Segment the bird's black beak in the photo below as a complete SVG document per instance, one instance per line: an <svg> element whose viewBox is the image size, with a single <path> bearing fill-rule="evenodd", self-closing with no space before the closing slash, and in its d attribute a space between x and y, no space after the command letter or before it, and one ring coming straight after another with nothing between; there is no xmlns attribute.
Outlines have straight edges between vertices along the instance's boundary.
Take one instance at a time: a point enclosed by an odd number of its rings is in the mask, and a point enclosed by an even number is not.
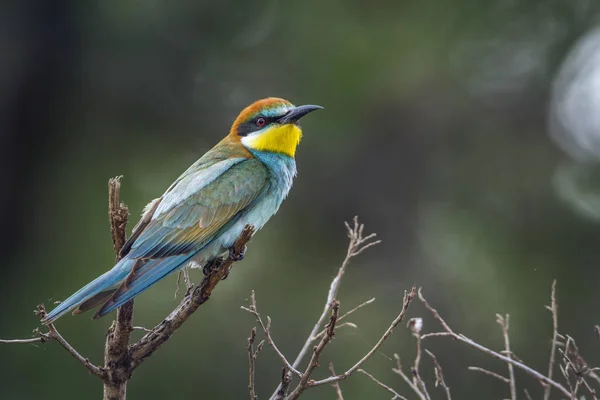
<svg viewBox="0 0 600 400"><path fill-rule="evenodd" d="M319 109L323 109L323 106L314 105L303 105L294 108L287 113L283 116L276 122L283 124L297 123L297 121L307 114L311 112Z"/></svg>

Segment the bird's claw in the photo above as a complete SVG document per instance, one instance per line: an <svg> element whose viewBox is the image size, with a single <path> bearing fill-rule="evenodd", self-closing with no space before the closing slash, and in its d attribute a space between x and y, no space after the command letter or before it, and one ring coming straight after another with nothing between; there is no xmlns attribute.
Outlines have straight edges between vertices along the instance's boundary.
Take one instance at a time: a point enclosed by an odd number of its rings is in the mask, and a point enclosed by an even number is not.
<svg viewBox="0 0 600 400"><path fill-rule="evenodd" d="M222 264L224 260L220 257L211 261L204 265L203 269L203 273L204 275L208 275L213 272L219 269Z"/></svg>
<svg viewBox="0 0 600 400"><path fill-rule="evenodd" d="M234 261L239 261L243 259L248 246L244 245L243 249L239 251L238 251L233 247L229 248L229 257Z"/></svg>

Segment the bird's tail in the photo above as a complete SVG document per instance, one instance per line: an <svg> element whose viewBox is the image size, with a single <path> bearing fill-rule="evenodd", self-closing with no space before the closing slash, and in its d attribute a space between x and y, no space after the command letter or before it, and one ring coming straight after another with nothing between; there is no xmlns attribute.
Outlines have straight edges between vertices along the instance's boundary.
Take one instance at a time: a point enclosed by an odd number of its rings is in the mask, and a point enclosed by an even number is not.
<svg viewBox="0 0 600 400"><path fill-rule="evenodd" d="M47 324L51 323L76 307L79 307L73 312L76 314L83 312L100 304L111 296L116 290L119 283L126 279L136 261L125 258L117 263L113 268L86 285L61 303L42 319L42 323Z"/></svg>

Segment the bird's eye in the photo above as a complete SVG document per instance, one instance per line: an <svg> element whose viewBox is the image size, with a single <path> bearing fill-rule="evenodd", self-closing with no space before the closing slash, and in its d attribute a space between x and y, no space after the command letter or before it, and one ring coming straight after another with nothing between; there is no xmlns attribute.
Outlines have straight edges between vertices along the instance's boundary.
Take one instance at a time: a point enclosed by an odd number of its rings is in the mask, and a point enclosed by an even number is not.
<svg viewBox="0 0 600 400"><path fill-rule="evenodd" d="M256 121L257 126L259 127L263 127L266 123L266 119L262 117L259 117Z"/></svg>

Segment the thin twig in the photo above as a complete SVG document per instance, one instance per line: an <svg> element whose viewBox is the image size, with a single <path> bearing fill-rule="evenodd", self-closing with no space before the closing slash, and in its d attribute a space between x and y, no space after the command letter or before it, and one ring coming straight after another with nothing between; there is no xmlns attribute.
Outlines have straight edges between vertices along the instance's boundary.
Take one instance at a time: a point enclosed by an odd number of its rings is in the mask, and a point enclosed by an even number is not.
<svg viewBox="0 0 600 400"><path fill-rule="evenodd" d="M426 400L430 400L430 396L427 390L425 383L420 376L419 370L422 351L420 330L413 333L416 339L416 352L414 361L413 366L411 370L413 377L413 384L419 388Z"/></svg>
<svg viewBox="0 0 600 400"><path fill-rule="evenodd" d="M8 340L4 339L0 339L0 343L9 344L27 344L40 342L43 343L47 342L50 338L46 336L37 336L39 337L35 337L27 339L10 339Z"/></svg>
<svg viewBox="0 0 600 400"><path fill-rule="evenodd" d="M152 330L145 327L139 326L133 326L132 329L134 330L138 330L146 332L152 332Z"/></svg>
<svg viewBox="0 0 600 400"><path fill-rule="evenodd" d="M451 394L450 389L447 385L444 379L443 372L442 368L434 354L428 350L425 350L427 354L431 357L434 365L435 378L436 378L435 384L436 388L439 384L445 391L446 396L447 400L451 400Z"/></svg>
<svg viewBox="0 0 600 400"><path fill-rule="evenodd" d="M504 317L497 313L497 323L501 326L505 347L506 356L510 359L512 359L512 353L510 348L509 331L509 314L506 314ZM508 363L509 379L509 385L511 396L511 400L517 400L516 389L516 384L514 374L514 368L512 364Z"/></svg>
<svg viewBox="0 0 600 400"><path fill-rule="evenodd" d="M415 385L409 377L404 373L400 358L398 354L394 354L394 358L396 359L397 364L397 368L392 368L392 371L401 377L409 386L418 397L422 400L426 400L425 396L421 391L419 387Z"/></svg>
<svg viewBox="0 0 600 400"><path fill-rule="evenodd" d="M307 338L296 358L291 365L296 370L308 353L314 341L326 320L329 313L330 305L337 296L339 291L341 280L352 258L368 248L380 243L380 240L372 240L376 237L375 233L363 237L364 225L358 222L358 216L353 217L353 225L352 227L345 221L349 243L346 255L336 275L331 283L322 313ZM274 399L280 391L281 383L270 398Z"/></svg>
<svg viewBox="0 0 600 400"><path fill-rule="evenodd" d="M278 348L275 343L272 337L270 329L271 321L269 317L267 317L267 324L265 325L259 313L258 313L255 296L255 292L256 291L252 290L250 299L251 303L249 307L243 307L240 308L252 314L260 325L262 329L266 336L267 342L273 349L288 370L292 371L296 376L300 377L302 376L301 372L297 370L291 365L287 359L283 354Z"/></svg>
<svg viewBox="0 0 600 400"><path fill-rule="evenodd" d="M391 393L394 397L391 399L409 400L403 396L396 392L395 390L378 380L372 375L363 369L359 369L356 371L363 373L373 381L379 386Z"/></svg>
<svg viewBox="0 0 600 400"><path fill-rule="evenodd" d="M335 382L331 384L336 393L336 400L344 400L343 398L343 394L341 390L340 384L339 382ZM329 365L329 370L332 375L336 375L334 367L332 362L330 360Z"/></svg>
<svg viewBox="0 0 600 400"><path fill-rule="evenodd" d="M488 375L497 379L507 384L510 384L510 379L507 378L501 375L496 373L479 367L474 366L470 366L469 365L468 370L474 371L478 371L484 374Z"/></svg>
<svg viewBox="0 0 600 400"><path fill-rule="evenodd" d="M423 296L420 288L419 291L419 299L423 304L433 315L439 322L445 330L448 335L441 335L437 333L434 335L423 335L422 340L426 337L445 336L450 336L459 341L477 349L495 358L511 364L520 369L544 383L551 385L565 395L570 396L572 393L559 383L536 371L526 365L487 348L477 343L463 335L454 333L452 330L439 314L426 300Z"/></svg>
<svg viewBox="0 0 600 400"><path fill-rule="evenodd" d="M374 302L376 298L371 298L371 299L364 302L360 304L354 308L350 310L338 318L338 324L336 327L337 330L343 326L349 326L356 327L356 325L347 323L343 324L339 324L340 321L361 308ZM316 336L312 338L313 341L318 340L326 333L326 329L322 329Z"/></svg>
<svg viewBox="0 0 600 400"><path fill-rule="evenodd" d="M341 375L334 376L308 383L312 387L332 383L349 377L358 369L370 358L374 355L392 333L399 323L402 322L412 301L416 296L416 286L413 286L410 292L404 292L403 307L399 314L392 322L383 335L368 353L349 369Z"/></svg>
<svg viewBox="0 0 600 400"><path fill-rule="evenodd" d="M533 400L530 394L527 389L524 389L524 393L527 399L528 400Z"/></svg>
<svg viewBox="0 0 600 400"><path fill-rule="evenodd" d="M260 342L255 351L254 348L254 343L256 335L256 328L252 328L250 335L248 339L248 347L247 347L249 363L249 384L248 388L249 390L250 400L256 400L258 397L255 390L255 368L256 360L258 353L262 350L262 346L265 342Z"/></svg>
<svg viewBox="0 0 600 400"><path fill-rule="evenodd" d="M312 356L305 370L301 376L300 381L294 390L286 398L286 400L295 400L310 386L309 381L316 367L319 365L320 357L323 351L333 338L335 334L335 328L337 321L340 302L334 299L330 304L331 310L331 314L329 322L327 326L327 333L320 341L316 347L314 348ZM328 383L333 383L337 381L333 381Z"/></svg>
<svg viewBox="0 0 600 400"><path fill-rule="evenodd" d="M548 379L552 380L554 367L555 365L556 350L558 339L558 305L556 299L556 280L554 280L552 284L551 293L551 305L546 307L551 311L552 315L553 331L551 347L548 371L547 375ZM549 400L550 397L551 387L550 385L546 385L544 389L544 395L543 400Z"/></svg>

